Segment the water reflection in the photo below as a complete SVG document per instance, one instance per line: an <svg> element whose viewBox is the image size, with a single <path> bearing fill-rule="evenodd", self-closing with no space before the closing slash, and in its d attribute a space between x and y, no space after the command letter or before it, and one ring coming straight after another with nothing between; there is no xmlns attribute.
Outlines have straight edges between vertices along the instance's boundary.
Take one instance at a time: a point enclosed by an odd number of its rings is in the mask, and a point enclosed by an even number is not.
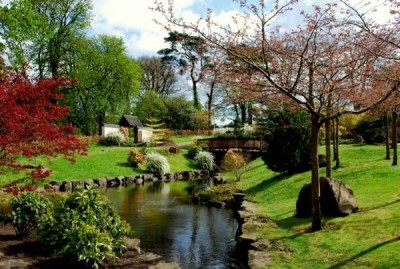
<svg viewBox="0 0 400 269"><path fill-rule="evenodd" d="M190 199L187 193L181 192L182 188L175 188L173 183L156 182L155 184L134 187L126 189L114 189L107 191L107 196L112 200L120 214L132 225L136 237L140 238L142 249L161 255L168 261L177 261L181 268L238 268L235 261L235 236L238 225L230 210L203 207L187 204Z"/></svg>

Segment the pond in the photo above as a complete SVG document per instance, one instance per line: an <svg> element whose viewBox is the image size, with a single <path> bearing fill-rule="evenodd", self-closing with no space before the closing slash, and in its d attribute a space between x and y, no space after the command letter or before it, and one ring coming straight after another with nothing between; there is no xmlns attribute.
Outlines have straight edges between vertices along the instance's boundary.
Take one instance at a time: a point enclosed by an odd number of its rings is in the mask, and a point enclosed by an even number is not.
<svg viewBox="0 0 400 269"><path fill-rule="evenodd" d="M236 247L235 236L238 228L238 224L231 210L212 208L191 204L189 194L185 189L189 183L178 182L170 183L156 182L150 185L142 185L128 188L108 189L106 194L113 203L121 216L130 223L134 231L134 236L141 240L141 248L145 251L160 255L168 262L176 261L182 268L246 268L237 257L244 256L242 251Z"/></svg>

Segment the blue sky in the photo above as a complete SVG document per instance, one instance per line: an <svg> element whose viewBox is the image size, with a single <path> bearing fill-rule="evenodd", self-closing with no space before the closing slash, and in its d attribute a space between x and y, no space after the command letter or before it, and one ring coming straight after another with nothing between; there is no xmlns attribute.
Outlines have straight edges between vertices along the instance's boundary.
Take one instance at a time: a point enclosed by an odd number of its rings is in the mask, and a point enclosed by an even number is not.
<svg viewBox="0 0 400 269"><path fill-rule="evenodd" d="M146 55L154 55L159 50L166 46L163 39L167 34L166 30L154 23L153 19L159 19L159 15L151 11L149 8L154 5L154 0L92 0L94 17L91 29L88 31L89 35L106 34L122 37L128 50L129 55L135 58ZM221 22L228 24L233 13L237 12L238 4L230 0L174 0L176 13L187 20L192 20L204 15L208 8L212 8L215 12L215 17ZM299 0L299 4L295 8L292 14L281 19L280 23L284 26L291 25L295 25L299 23L299 12L304 9L310 9L313 4L322 4L328 0ZM379 6L382 0L371 0L371 2ZM4 6L11 0L0 0ZM381 12L377 15L384 17L386 12ZM361 0L349 0L359 4ZM250 0L249 2L257 3L260 0ZM271 3L275 0L265 0L266 3ZM159 0L167 4L168 0Z"/></svg>

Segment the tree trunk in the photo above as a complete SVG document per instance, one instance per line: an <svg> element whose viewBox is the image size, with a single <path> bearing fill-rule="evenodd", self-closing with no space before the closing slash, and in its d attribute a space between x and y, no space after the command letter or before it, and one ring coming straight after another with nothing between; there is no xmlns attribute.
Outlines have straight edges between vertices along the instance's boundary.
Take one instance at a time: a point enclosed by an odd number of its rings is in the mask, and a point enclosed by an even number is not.
<svg viewBox="0 0 400 269"><path fill-rule="evenodd" d="M102 134L102 128L104 123L105 117L105 112L98 112L98 135L101 136Z"/></svg>
<svg viewBox="0 0 400 269"><path fill-rule="evenodd" d="M340 162L339 145L339 118L336 118L335 121L335 146L334 144L335 150L335 159L336 163L335 165L335 169L338 169L340 166Z"/></svg>
<svg viewBox="0 0 400 269"><path fill-rule="evenodd" d="M198 92L197 87L197 80L196 82L193 78L192 80L193 86L193 102L194 108L197 108L195 109L200 110L201 108L200 109L200 104Z"/></svg>
<svg viewBox="0 0 400 269"><path fill-rule="evenodd" d="M213 81L210 86L210 92L206 94L208 99L207 102L207 110L208 120L209 128L211 131L212 127L212 110L214 95L214 90L216 83L217 82Z"/></svg>
<svg viewBox="0 0 400 269"><path fill-rule="evenodd" d="M397 152L397 112L395 107L392 112L392 138L393 156L393 160L392 165L395 166L397 165L397 161L398 157Z"/></svg>
<svg viewBox="0 0 400 269"><path fill-rule="evenodd" d="M329 120L325 122L325 145L326 163L326 176L327 178L331 178L332 174L331 159L331 121Z"/></svg>
<svg viewBox="0 0 400 269"><path fill-rule="evenodd" d="M385 111L384 117L385 131L385 139L386 151L386 155L385 159L388 160L390 160L390 144L389 139L390 141L389 128L389 120L388 111Z"/></svg>
<svg viewBox="0 0 400 269"><path fill-rule="evenodd" d="M240 104L239 102L240 111L240 115L241 115L240 119L242 124L246 124L247 122L247 107L245 102L241 102Z"/></svg>
<svg viewBox="0 0 400 269"><path fill-rule="evenodd" d="M319 133L320 125L316 116L312 115L311 118L311 124L312 122L311 131L310 151L311 157L311 161L312 183L312 231L316 231L321 230L321 219L320 196L320 189L319 172L318 149Z"/></svg>
<svg viewBox="0 0 400 269"><path fill-rule="evenodd" d="M332 147L333 149L333 159L331 160L336 161L337 152L336 151L337 147L336 149L336 142L337 144L336 140L337 136L336 135L336 119L335 119L331 121L331 127L332 145L333 143Z"/></svg>

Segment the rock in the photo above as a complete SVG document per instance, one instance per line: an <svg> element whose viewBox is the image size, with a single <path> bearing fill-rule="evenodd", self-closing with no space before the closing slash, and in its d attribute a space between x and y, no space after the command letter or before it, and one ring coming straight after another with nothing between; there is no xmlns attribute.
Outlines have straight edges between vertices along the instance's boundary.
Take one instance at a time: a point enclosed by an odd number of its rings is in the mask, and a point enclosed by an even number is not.
<svg viewBox="0 0 400 269"><path fill-rule="evenodd" d="M319 167L326 167L327 163L327 160L325 155L321 154L319 154L318 157Z"/></svg>
<svg viewBox="0 0 400 269"><path fill-rule="evenodd" d="M124 243L127 249L129 250L133 250L140 254L141 253L140 244L140 239L132 238L125 238L124 241Z"/></svg>
<svg viewBox="0 0 400 269"><path fill-rule="evenodd" d="M253 233L247 233L243 232L239 237L239 239L243 242L251 244L257 241L259 236L257 235L259 234Z"/></svg>
<svg viewBox="0 0 400 269"><path fill-rule="evenodd" d="M78 188L83 186L83 181L77 180L73 180L75 181L71 181L72 185L72 191L76 191Z"/></svg>
<svg viewBox="0 0 400 269"><path fill-rule="evenodd" d="M72 190L72 183L69 181L63 181L60 187L60 191L65 192L73 191Z"/></svg>
<svg viewBox="0 0 400 269"><path fill-rule="evenodd" d="M176 262L172 262L166 263L162 262L160 263L159 263L155 265L149 266L149 269L178 269L180 268L178 264Z"/></svg>
<svg viewBox="0 0 400 269"><path fill-rule="evenodd" d="M136 184L137 180L135 176L128 176L129 177L126 177L125 181L127 186Z"/></svg>
<svg viewBox="0 0 400 269"><path fill-rule="evenodd" d="M322 177L320 178L321 208L321 212L323 215L336 216L345 216L350 214L358 210L357 203L352 190L348 186L342 182L338 180L334 179L329 179ZM296 217L311 217L311 208L312 204L311 195L311 183L303 186L299 194L296 204Z"/></svg>
<svg viewBox="0 0 400 269"><path fill-rule="evenodd" d="M250 245L254 248L254 249L259 251L262 250L266 250L270 249L272 245L270 241L265 239L260 239Z"/></svg>
<svg viewBox="0 0 400 269"><path fill-rule="evenodd" d="M140 256L141 263L153 264L157 262L161 261L162 257L158 255L151 253L147 253Z"/></svg>
<svg viewBox="0 0 400 269"><path fill-rule="evenodd" d="M107 187L107 179L105 178L101 178L97 179L94 179L94 183L97 183L98 184L100 188L105 187Z"/></svg>
<svg viewBox="0 0 400 269"><path fill-rule="evenodd" d="M254 232L259 230L262 226L260 223L252 221L248 221L242 225L242 229L247 232Z"/></svg>
<svg viewBox="0 0 400 269"><path fill-rule="evenodd" d="M364 140L362 136L361 135L357 135L354 139L354 143L356 144L360 144L364 143Z"/></svg>
<svg viewBox="0 0 400 269"><path fill-rule="evenodd" d="M260 268L264 268L272 263L272 260L270 256L269 252L263 251L249 250L248 261L249 259L248 264L250 268L255 269Z"/></svg>

